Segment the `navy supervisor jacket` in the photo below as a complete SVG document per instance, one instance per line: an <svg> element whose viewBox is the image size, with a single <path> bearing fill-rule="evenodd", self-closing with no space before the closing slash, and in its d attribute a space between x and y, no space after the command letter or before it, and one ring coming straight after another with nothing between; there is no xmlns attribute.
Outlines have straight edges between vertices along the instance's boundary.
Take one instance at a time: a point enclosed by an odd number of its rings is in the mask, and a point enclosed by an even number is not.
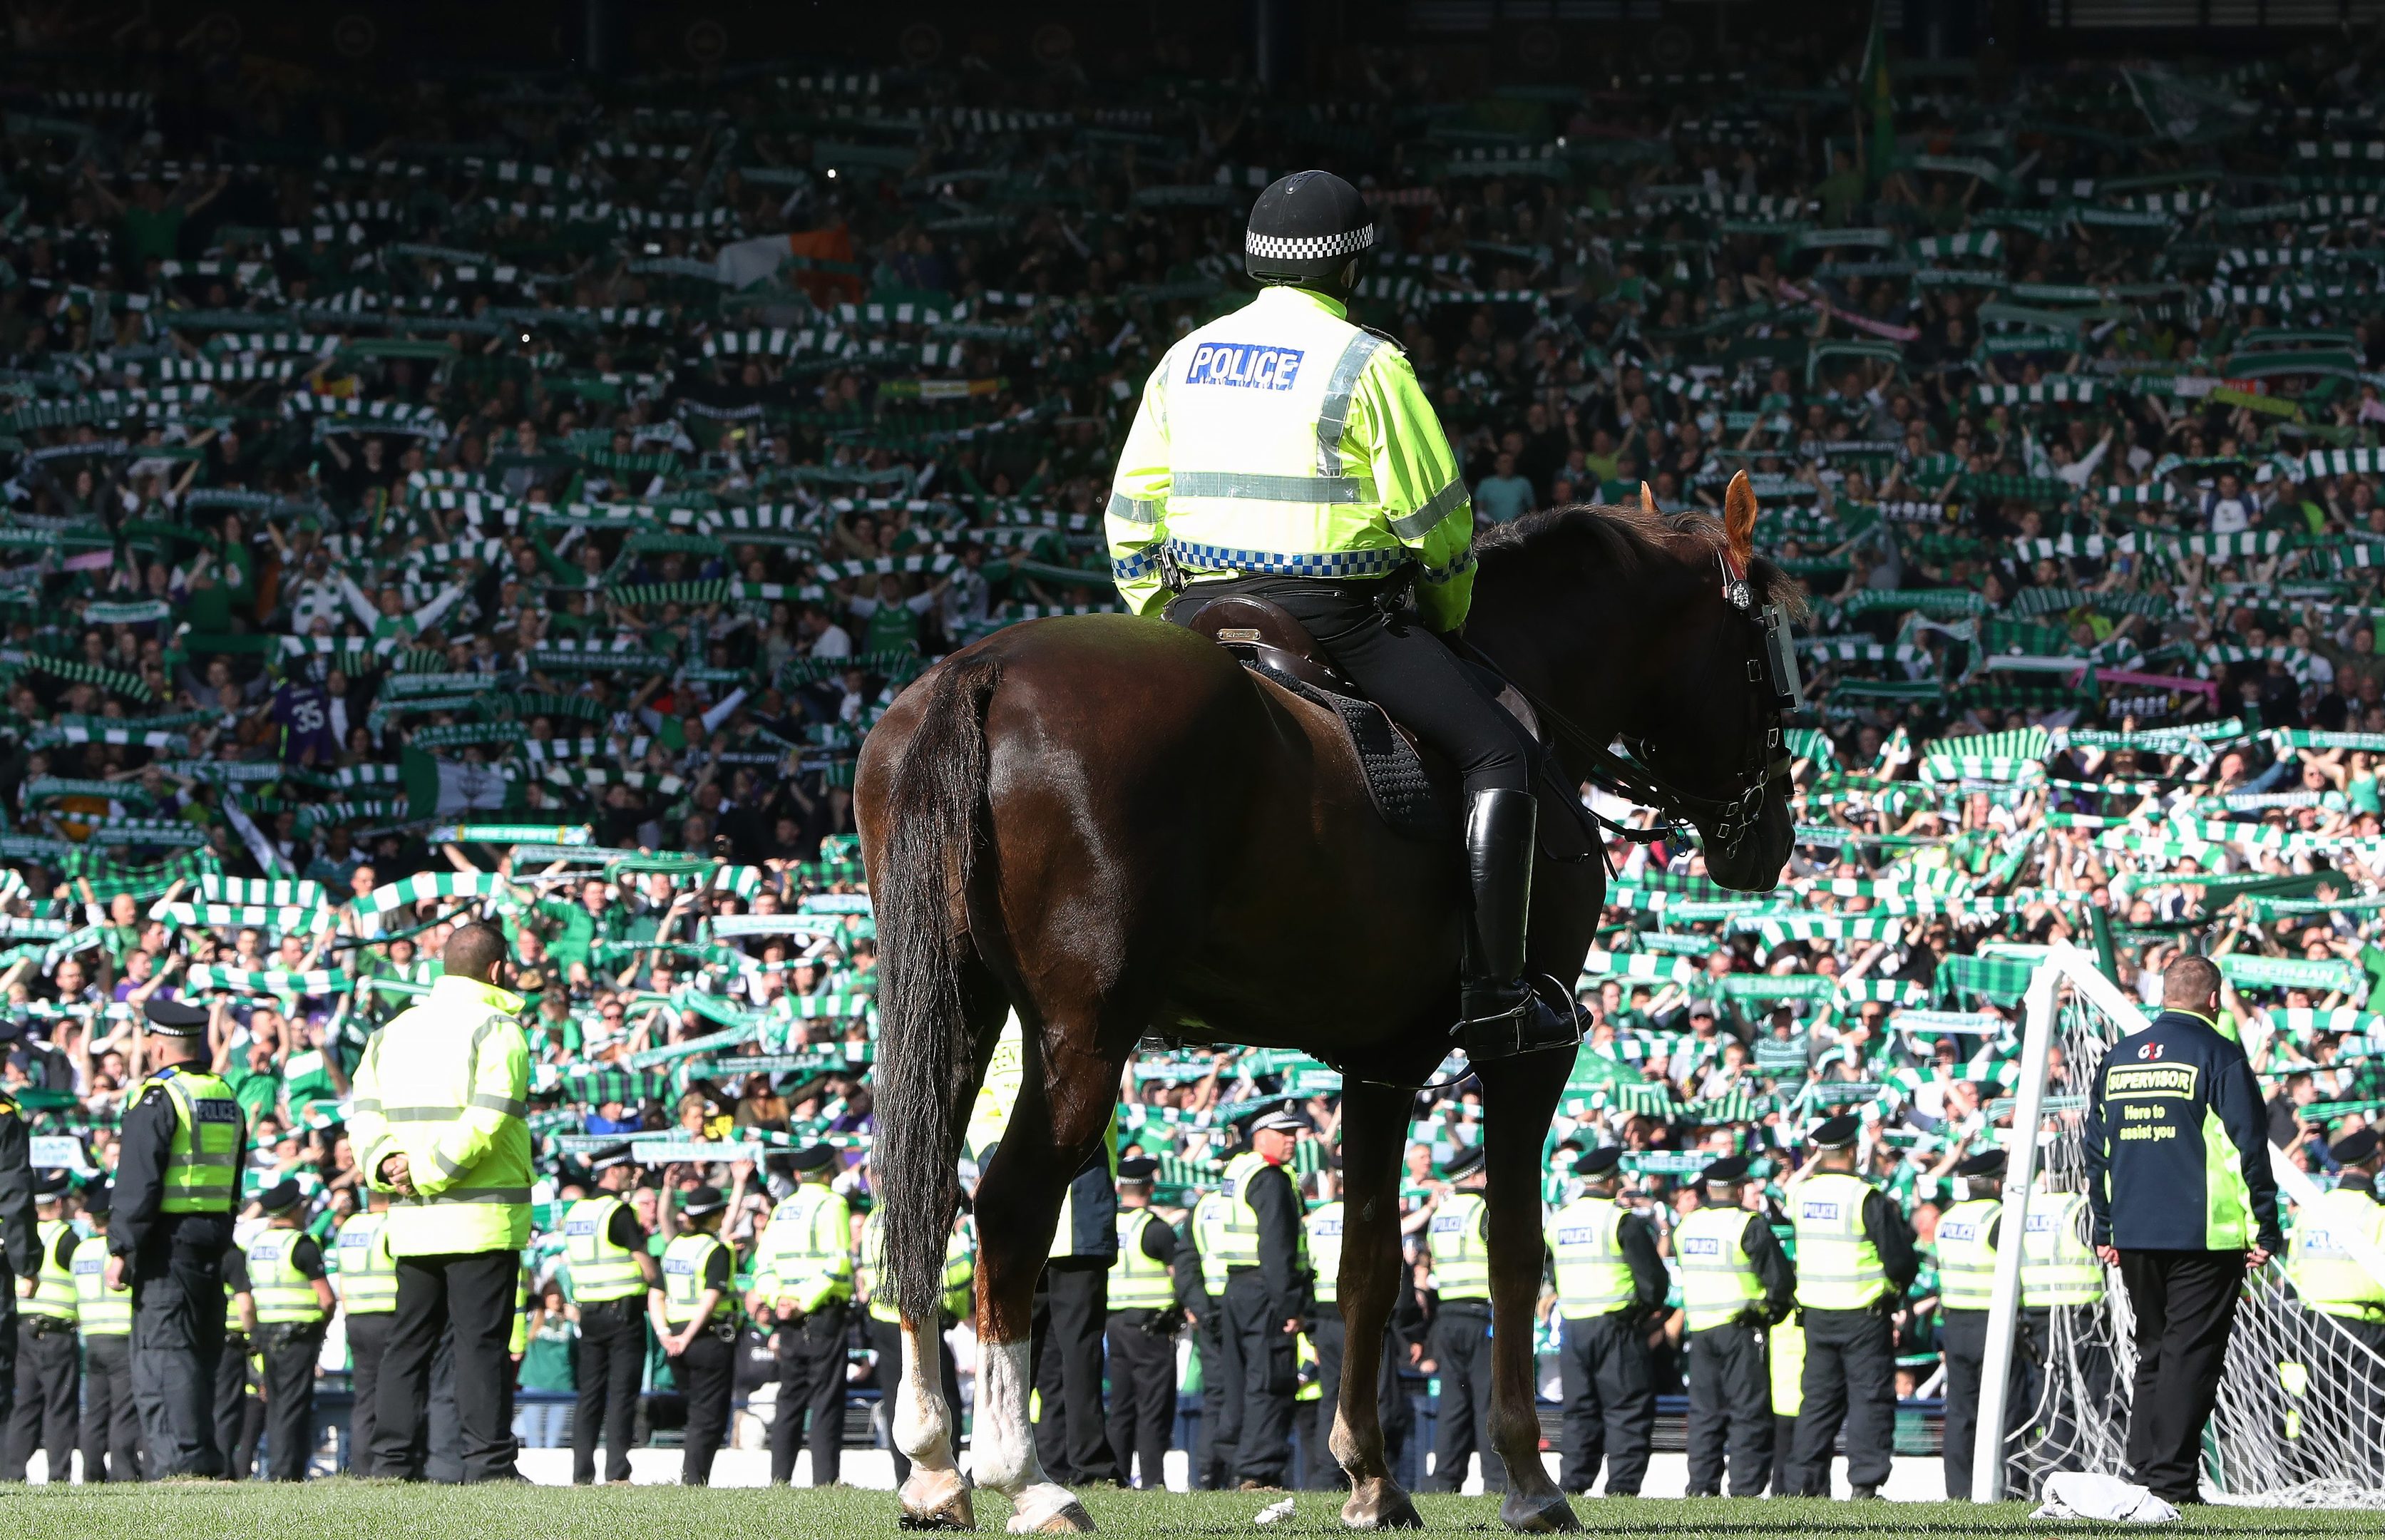
<svg viewBox="0 0 2385 1540"><path fill-rule="evenodd" d="M2255 1243L2275 1253L2283 1246L2266 1137L2265 1105L2244 1051L2199 1014L2171 1008L2111 1048L2098 1067L2083 1133L2093 1243L2130 1250L2243 1250Z"/></svg>

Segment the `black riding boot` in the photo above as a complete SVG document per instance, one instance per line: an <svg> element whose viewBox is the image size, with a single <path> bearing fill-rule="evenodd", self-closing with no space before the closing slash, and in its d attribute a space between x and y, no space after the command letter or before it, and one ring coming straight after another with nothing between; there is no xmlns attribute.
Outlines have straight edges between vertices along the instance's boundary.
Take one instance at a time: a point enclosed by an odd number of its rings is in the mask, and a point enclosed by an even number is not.
<svg viewBox="0 0 2385 1540"><path fill-rule="evenodd" d="M1525 973L1527 920L1537 820L1537 798L1529 791L1493 790L1475 794L1468 808L1465 840L1472 903L1462 961L1460 1045L1470 1059L1480 1060L1578 1044L1581 1037L1573 1012L1561 1013L1531 988Z"/></svg>

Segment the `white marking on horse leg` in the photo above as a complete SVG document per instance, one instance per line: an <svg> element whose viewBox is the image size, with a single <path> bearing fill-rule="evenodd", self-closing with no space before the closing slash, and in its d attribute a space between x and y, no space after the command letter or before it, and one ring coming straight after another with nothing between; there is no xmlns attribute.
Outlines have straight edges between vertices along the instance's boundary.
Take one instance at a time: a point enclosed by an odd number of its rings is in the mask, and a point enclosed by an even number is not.
<svg viewBox="0 0 2385 1540"><path fill-rule="evenodd" d="M1009 1496L1017 1510L1007 1525L1011 1533L1032 1533L1077 1504L1069 1489L1046 1481L1036 1452L1030 1418L1030 1344L1021 1342L983 1345L980 1355L973 1463L977 1482Z"/></svg>
<svg viewBox="0 0 2385 1540"><path fill-rule="evenodd" d="M974 1521L967 1487L954 1458L954 1431L942 1392L936 1334L907 1324L903 1327L904 1361L892 1429L894 1443L914 1463L900 1495L905 1513L912 1519L968 1526Z"/></svg>

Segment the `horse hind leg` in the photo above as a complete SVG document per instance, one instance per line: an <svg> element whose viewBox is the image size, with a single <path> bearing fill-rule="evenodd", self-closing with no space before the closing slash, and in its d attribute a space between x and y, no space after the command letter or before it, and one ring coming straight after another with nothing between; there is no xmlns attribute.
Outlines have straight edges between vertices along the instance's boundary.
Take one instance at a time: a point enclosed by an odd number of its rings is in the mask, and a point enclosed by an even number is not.
<svg viewBox="0 0 2385 1540"><path fill-rule="evenodd" d="M912 1462L912 1471L902 1488L900 1527L909 1530L972 1530L976 1523L968 1487L955 1457L957 1429L952 1423L953 1411L943 1398L935 1333L921 1330L906 1320L903 1326L903 1368L892 1431L894 1442Z"/></svg>

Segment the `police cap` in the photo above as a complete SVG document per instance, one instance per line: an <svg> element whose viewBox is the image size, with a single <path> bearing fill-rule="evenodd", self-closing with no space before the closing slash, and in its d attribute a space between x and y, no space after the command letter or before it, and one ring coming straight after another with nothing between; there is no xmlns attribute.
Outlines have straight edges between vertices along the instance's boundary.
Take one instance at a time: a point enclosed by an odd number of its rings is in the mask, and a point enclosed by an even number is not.
<svg viewBox="0 0 2385 1540"><path fill-rule="evenodd" d="M800 1172L816 1171L828 1166L835 1157L833 1147L824 1143L817 1143L795 1152L789 1158L790 1168Z"/></svg>
<svg viewBox="0 0 2385 1540"><path fill-rule="evenodd" d="M726 1208L727 1198L718 1188L710 1185L700 1185L686 1192L681 1205L681 1212L688 1218L704 1217Z"/></svg>
<svg viewBox="0 0 2385 1540"><path fill-rule="evenodd" d="M1159 1164L1156 1159L1147 1157L1133 1157L1118 1161L1117 1175L1119 1182L1129 1183L1149 1184L1155 1176Z"/></svg>
<svg viewBox="0 0 2385 1540"><path fill-rule="evenodd" d="M1485 1155L1481 1146L1462 1146L1443 1166L1444 1175L1454 1179L1463 1177L1480 1169L1484 1164Z"/></svg>
<svg viewBox="0 0 2385 1540"><path fill-rule="evenodd" d="M1622 1152L1618 1146L1608 1146L1588 1151L1575 1161L1572 1169L1575 1175L1586 1177L1602 1177L1614 1172L1619 1166Z"/></svg>
<svg viewBox="0 0 2385 1540"><path fill-rule="evenodd" d="M1278 179L1260 194L1250 212L1245 235L1245 268L1250 276L1263 282L1296 282L1327 278L1375 244L1374 223L1360 193L1344 179L1325 170L1309 169Z"/></svg>
<svg viewBox="0 0 2385 1540"><path fill-rule="evenodd" d="M1701 1180L1705 1183L1717 1185L1735 1184L1744 1181L1749 1173L1750 1163L1746 1157L1734 1155L1720 1158L1707 1164L1701 1174Z"/></svg>
<svg viewBox="0 0 2385 1540"><path fill-rule="evenodd" d="M258 1194L256 1200L264 1213L273 1215L283 1213L297 1206L303 1198L302 1189L296 1180L285 1179Z"/></svg>
<svg viewBox="0 0 2385 1540"><path fill-rule="evenodd" d="M112 1186L107 1181L95 1182L85 1189L83 1196L83 1207L86 1213L94 1217L104 1217L110 1213L112 1206Z"/></svg>
<svg viewBox="0 0 2385 1540"><path fill-rule="evenodd" d="M1854 1144L1859 1131L1858 1120L1852 1115L1841 1114L1823 1121L1813 1129L1809 1136L1810 1143L1822 1149L1836 1149L1848 1147Z"/></svg>
<svg viewBox="0 0 2385 1540"><path fill-rule="evenodd" d="M624 1143L605 1147L593 1153L589 1161L590 1168L594 1171L605 1171L629 1163L632 1158L631 1146Z"/></svg>
<svg viewBox="0 0 2385 1540"><path fill-rule="evenodd" d="M209 1013L202 1008L178 999L153 998L144 1003L144 1013L152 1032L167 1036L186 1037L198 1035L206 1030Z"/></svg>
<svg viewBox="0 0 2385 1540"><path fill-rule="evenodd" d="M2356 1166L2366 1162L2376 1156L2379 1150L2379 1139L2374 1127L2358 1130L2329 1146L2329 1154L2337 1164Z"/></svg>
<svg viewBox="0 0 2385 1540"><path fill-rule="evenodd" d="M71 1186L71 1175L64 1170L44 1171L39 1175L35 1186L35 1196L42 1201L56 1201Z"/></svg>
<svg viewBox="0 0 2385 1540"><path fill-rule="evenodd" d="M1968 1157L1954 1168L1954 1174L1962 1178L1977 1180L1992 1179L2003 1175L2007 1162L2005 1152L2000 1149L1990 1149Z"/></svg>

